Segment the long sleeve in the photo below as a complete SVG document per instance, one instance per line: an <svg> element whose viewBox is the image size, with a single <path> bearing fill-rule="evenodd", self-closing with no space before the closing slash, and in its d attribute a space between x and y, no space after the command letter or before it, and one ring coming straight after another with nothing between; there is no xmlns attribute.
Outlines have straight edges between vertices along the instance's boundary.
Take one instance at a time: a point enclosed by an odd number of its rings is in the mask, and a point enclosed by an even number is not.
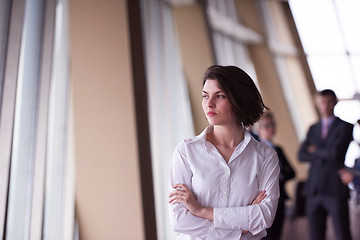
<svg viewBox="0 0 360 240"><path fill-rule="evenodd" d="M279 195L279 182L278 177L280 171L276 152L270 147L253 139L249 133L245 132L244 139L235 149L229 161L225 161L215 146L206 140L207 132L213 130L208 128L200 135L180 142L173 154L170 172L169 192L173 191L173 185L178 184L185 184L201 206L213 208L214 217L213 221L195 216L189 212L183 204L169 204L170 219L173 230L180 233L177 239L224 239L228 240L251 239L259 239L266 235L266 230L272 223L275 216ZM250 206L253 201L261 190L266 190L267 197L259 204ZM242 234L244 230L251 233Z"/></svg>
<svg viewBox="0 0 360 240"><path fill-rule="evenodd" d="M186 234L203 239L219 239L223 238L234 231L229 230L216 230L214 227L213 221L195 216L188 211L184 205L180 204L170 205L169 203L169 208L171 224L173 231ZM174 152L172 160L172 164L170 170L170 179L169 192L173 190L172 186L179 183L185 184L187 186L192 190L191 187L192 171L183 152L181 152L181 146L180 144ZM241 231L238 231L237 235L240 237L241 235Z"/></svg>
<svg viewBox="0 0 360 240"><path fill-rule="evenodd" d="M314 160L316 160L316 158L313 154L308 151L308 149L310 146L315 144L313 139L315 138L316 132L315 126L312 126L307 133L305 140L303 141L301 145L298 153L298 157L299 161L306 162L310 162Z"/></svg>
<svg viewBox="0 0 360 240"><path fill-rule="evenodd" d="M279 181L284 183L288 180L293 179L295 176L295 172L288 160L281 147L277 146L276 147L275 149L278 155L279 159L280 170Z"/></svg>
<svg viewBox="0 0 360 240"><path fill-rule="evenodd" d="M253 235L257 234L265 229L270 227L274 219L276 211L279 195L279 183L278 178L280 170L279 168L277 155L274 154L262 164L259 174L259 190L265 189L268 196L260 204L238 207L214 208L214 222L216 228L233 229L241 229L250 231Z"/></svg>
<svg viewBox="0 0 360 240"><path fill-rule="evenodd" d="M194 216L181 204L171 205L169 204L170 217L171 225L174 231L188 234L202 238L206 237L212 225L210 220L208 220ZM173 186L178 183L182 183L189 187L191 186L191 182L192 174L190 167L186 160L186 156L181 153L177 147L173 155L172 164L170 170L170 179L169 192L173 191L172 185Z"/></svg>
<svg viewBox="0 0 360 240"><path fill-rule="evenodd" d="M322 159L326 159L328 161L343 161L348 146L352 139L352 124L341 124L343 125L334 126L329 133L329 137L323 141L317 141L316 133L317 129L316 129L315 125L310 128L306 138L302 144L299 151L299 160L308 162L317 161ZM311 153L308 151L308 147L312 145L316 146L315 152Z"/></svg>
<svg viewBox="0 0 360 240"><path fill-rule="evenodd" d="M352 139L352 131L353 125L336 118L332 124L325 139L322 139L320 134L321 126L320 122L310 127L305 140L302 144L299 151L299 160L309 162L311 163L308 179L304 190L308 197L316 193L320 194L324 194L332 196L341 196L348 197L349 191L348 187L343 184L338 174L338 170L344 166L345 155L348 147ZM309 148L311 146L316 150L313 152L309 152Z"/></svg>
<svg viewBox="0 0 360 240"><path fill-rule="evenodd" d="M331 139L329 139L325 140L324 144L320 145L319 146L314 153L314 157L325 159L332 161L339 161L343 163L347 149L349 145L352 140L352 125L348 124L344 124L341 128L333 129L334 132L332 134Z"/></svg>

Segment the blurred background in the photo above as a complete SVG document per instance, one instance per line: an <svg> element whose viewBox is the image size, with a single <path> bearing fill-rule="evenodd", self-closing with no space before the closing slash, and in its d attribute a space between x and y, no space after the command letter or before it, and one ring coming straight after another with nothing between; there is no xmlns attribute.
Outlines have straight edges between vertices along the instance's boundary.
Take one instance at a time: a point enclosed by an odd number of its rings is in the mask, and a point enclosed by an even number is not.
<svg viewBox="0 0 360 240"><path fill-rule="evenodd" d="M334 114L353 124L360 118L360 30L357 25L360 21L360 1L353 0L100 0L0 0L0 239L82 239L152 239L169 240L177 238L170 228L167 210L168 172L173 149L181 139L198 134L208 125L201 108L202 75L208 66L215 64L240 66L254 79L267 105L275 115L278 131L275 140L284 150L296 172L296 178L285 185L289 194L287 217L283 231L283 239L308 239L307 226L298 201L297 186L307 178L308 164L298 162L297 152L309 126L320 118L313 102L315 91L332 88L340 99ZM357 126L354 131L354 142L350 145L345 164L351 168L359 155L360 130ZM357 209L351 209L354 239L360 237L356 224L360 216ZM327 239L333 239L331 223Z"/></svg>

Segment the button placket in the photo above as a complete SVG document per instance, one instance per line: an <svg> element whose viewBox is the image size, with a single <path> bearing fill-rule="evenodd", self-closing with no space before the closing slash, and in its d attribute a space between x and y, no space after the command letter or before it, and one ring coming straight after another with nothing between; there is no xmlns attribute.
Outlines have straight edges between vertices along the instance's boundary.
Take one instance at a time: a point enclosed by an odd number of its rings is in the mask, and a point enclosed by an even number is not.
<svg viewBox="0 0 360 240"><path fill-rule="evenodd" d="M222 161L221 160L221 165L223 170L221 176L221 180L220 185L221 183L221 191L222 189L220 201L221 202L221 206L224 207L228 205L229 197L230 176L230 169L228 165Z"/></svg>

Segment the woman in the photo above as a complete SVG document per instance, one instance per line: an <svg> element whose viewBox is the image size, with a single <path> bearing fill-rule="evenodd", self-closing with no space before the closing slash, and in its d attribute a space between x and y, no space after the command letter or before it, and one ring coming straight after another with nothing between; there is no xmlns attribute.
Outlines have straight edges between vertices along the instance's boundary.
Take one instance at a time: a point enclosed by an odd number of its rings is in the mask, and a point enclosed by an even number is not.
<svg viewBox="0 0 360 240"><path fill-rule="evenodd" d="M281 147L274 144L273 142L276 132L276 125L274 117L271 112L266 112L258 122L258 135L260 141L265 143L276 151L278 155L279 160L280 172L279 176L280 196L277 209L276 215L273 223L271 228L267 229L267 236L262 240L276 240L281 239L281 235L285 213L285 200L289 198L285 190L285 182L295 177L295 173L293 169L289 163Z"/></svg>
<svg viewBox="0 0 360 240"><path fill-rule="evenodd" d="M257 142L246 129L257 121L262 115L266 107L263 102L261 96L252 80L244 71L234 66L220 66L216 65L208 68L204 75L202 107L210 125L198 136L181 141L174 152L170 175L170 186L169 203L171 224L175 232L179 232L178 239L260 239L266 235L266 228L270 227L275 216L279 195L279 188L278 179L279 171L278 160L276 152L265 144Z"/></svg>

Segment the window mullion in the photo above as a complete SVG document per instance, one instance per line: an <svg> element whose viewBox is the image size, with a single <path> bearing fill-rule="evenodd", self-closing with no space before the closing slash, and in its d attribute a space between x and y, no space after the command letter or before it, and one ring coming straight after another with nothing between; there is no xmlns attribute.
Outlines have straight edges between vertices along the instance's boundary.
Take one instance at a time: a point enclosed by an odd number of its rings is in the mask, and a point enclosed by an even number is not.
<svg viewBox="0 0 360 240"><path fill-rule="evenodd" d="M38 92L39 66L39 58L41 50L41 28L43 0L34 0L25 2L24 26L22 30L21 40L20 57L17 80L14 122L14 128L11 155L11 161L10 178L6 227L6 239L28 239L30 228L32 210L31 212L33 190L34 170L34 147L36 136L36 131L37 125L36 121L38 104L37 100Z"/></svg>
<svg viewBox="0 0 360 240"><path fill-rule="evenodd" d="M43 9L44 16L42 22L43 29L42 30L42 53L40 65L39 87L38 100L38 105L37 124L35 146L34 169L33 192L32 196L30 236L30 240L35 239L33 240L41 239L42 235L43 227L44 201L45 189L45 177L47 144L49 96L51 80L51 69L53 50L56 0L46 0L46 9Z"/></svg>
<svg viewBox="0 0 360 240"><path fill-rule="evenodd" d="M23 0L13 0L11 8L11 17L9 23L9 28L6 51L4 71L4 80L2 88L2 105L0 115L0 195L0 239L3 239L5 232L4 228L6 219L7 200L9 181L10 164L12 144L13 134L14 120L16 92L18 73L18 69L20 58L20 50L24 17L25 1Z"/></svg>

